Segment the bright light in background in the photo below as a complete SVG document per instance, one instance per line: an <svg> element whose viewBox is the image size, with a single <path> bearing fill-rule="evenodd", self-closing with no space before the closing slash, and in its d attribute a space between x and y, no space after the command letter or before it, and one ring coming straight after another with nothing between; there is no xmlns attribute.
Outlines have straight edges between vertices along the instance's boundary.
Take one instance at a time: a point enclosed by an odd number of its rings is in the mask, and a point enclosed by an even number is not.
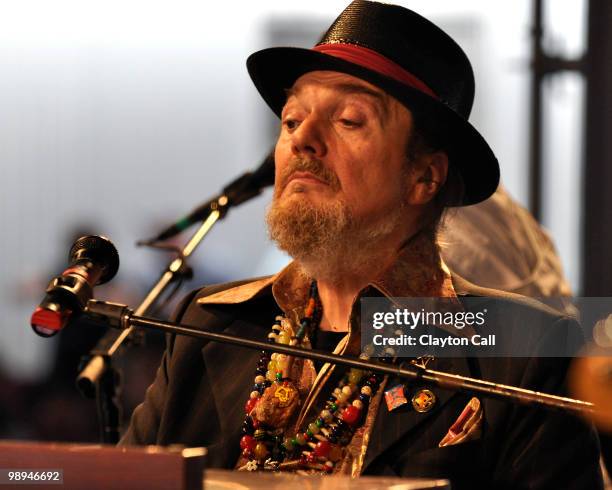
<svg viewBox="0 0 612 490"><path fill-rule="evenodd" d="M203 40L214 36L217 31L213 28L216 24L219 30L227 28L219 23L209 23L210 18L220 19L220 15L225 13L222 8L216 8L217 2L146 1L138 0L120 1L114 0L99 2L77 0L33 1L26 0L17 2L2 2L0 21L0 40L23 46L30 46L42 49L51 46L85 46L92 44L124 48L143 47L151 48L201 45ZM242 22L246 23L250 19L236 16L231 24L239 31Z"/></svg>

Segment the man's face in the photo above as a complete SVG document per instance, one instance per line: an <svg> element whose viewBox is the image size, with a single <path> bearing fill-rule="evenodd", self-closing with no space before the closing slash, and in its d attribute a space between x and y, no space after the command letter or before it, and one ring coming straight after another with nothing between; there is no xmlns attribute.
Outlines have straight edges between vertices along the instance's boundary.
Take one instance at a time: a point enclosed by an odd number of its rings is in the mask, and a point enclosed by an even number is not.
<svg viewBox="0 0 612 490"><path fill-rule="evenodd" d="M365 225L386 219L390 210L401 205L405 188L407 138L412 126L412 116L404 106L377 87L355 77L337 72L316 71L306 74L299 78L289 92L281 117L282 126L275 153L276 179L275 199L282 205L298 200L306 200L316 207L340 201L347 206L355 220Z"/></svg>
<svg viewBox="0 0 612 490"><path fill-rule="evenodd" d="M395 237L397 242L406 238L405 200L410 183L406 154L407 142L412 126L412 114L396 100L369 83L352 76L336 72L318 71L302 75L288 92L288 97L281 116L282 127L275 151L276 181L273 204L267 216L272 238L293 257L312 263L327 263L328 268L336 266L343 256L366 255L368 248Z"/></svg>

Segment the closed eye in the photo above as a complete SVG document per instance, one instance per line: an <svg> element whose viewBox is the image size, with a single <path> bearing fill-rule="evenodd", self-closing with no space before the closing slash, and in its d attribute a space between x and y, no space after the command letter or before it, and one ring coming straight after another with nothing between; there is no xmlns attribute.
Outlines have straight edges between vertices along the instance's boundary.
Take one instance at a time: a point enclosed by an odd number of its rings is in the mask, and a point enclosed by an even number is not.
<svg viewBox="0 0 612 490"><path fill-rule="evenodd" d="M362 126L362 123L358 121L357 121L344 118L340 119L341 124L349 128L357 128Z"/></svg>

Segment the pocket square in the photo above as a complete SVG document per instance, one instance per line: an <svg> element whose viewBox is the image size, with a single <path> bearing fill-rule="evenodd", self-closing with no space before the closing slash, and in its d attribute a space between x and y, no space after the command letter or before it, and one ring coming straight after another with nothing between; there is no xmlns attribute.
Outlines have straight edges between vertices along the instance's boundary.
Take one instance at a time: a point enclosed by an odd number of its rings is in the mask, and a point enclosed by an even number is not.
<svg viewBox="0 0 612 490"><path fill-rule="evenodd" d="M473 397L468 403L454 423L452 424L447 433L439 443L439 447L443 447L457 444L476 439L480 437L482 428L483 410L480 399Z"/></svg>

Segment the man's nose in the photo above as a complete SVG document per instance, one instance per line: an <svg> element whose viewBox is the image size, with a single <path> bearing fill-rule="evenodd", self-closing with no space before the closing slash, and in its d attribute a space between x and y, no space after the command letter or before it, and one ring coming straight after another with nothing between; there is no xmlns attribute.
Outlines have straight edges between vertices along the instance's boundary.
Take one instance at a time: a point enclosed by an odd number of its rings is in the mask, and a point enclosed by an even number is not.
<svg viewBox="0 0 612 490"><path fill-rule="evenodd" d="M291 134L292 138L292 152L296 155L308 156L318 158L324 157L327 151L327 146L325 140L325 131L324 122L312 115L305 118Z"/></svg>

